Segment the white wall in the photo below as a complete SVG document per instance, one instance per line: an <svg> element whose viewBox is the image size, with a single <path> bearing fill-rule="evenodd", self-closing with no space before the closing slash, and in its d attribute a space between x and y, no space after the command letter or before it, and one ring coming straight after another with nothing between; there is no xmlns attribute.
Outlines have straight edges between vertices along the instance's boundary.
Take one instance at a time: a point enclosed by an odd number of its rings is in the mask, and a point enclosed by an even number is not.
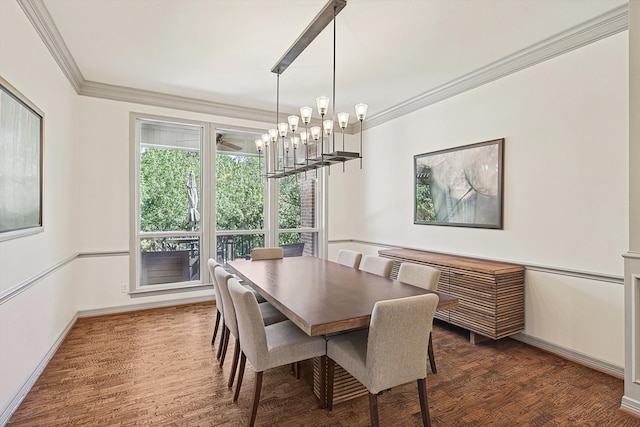
<svg viewBox="0 0 640 427"><path fill-rule="evenodd" d="M38 234L0 243L0 294L33 277L72 256L75 251L75 222L79 204L77 200L77 157L75 147L77 134L78 98L16 2L12 1L0 1L0 75L27 97L44 112L44 232ZM75 287L75 273L72 265L66 265L20 294L0 302L0 424L12 403L41 361L75 317L76 312Z"/></svg>
<svg viewBox="0 0 640 427"><path fill-rule="evenodd" d="M81 181L79 185L79 197L84 203L81 217L77 220L79 253L99 253L129 251L130 226L129 222L130 196L129 170L130 166L130 112L190 120L194 120L243 128L266 129L268 124L148 106L86 97L81 97L80 104L81 108L79 138L81 142L79 149ZM92 256L81 259L78 265L78 310L82 311L147 304L164 301L213 296L213 290L190 291L166 295L153 295L132 297L122 292L122 283L129 283L129 256Z"/></svg>
<svg viewBox="0 0 640 427"><path fill-rule="evenodd" d="M623 277L622 254L627 249L628 231L628 34L623 32L371 129L365 132L365 170L360 174L351 164L348 176L331 174L329 240L350 239L537 265ZM488 140L505 137L504 230L491 230L413 225L413 155ZM526 293L527 324L525 334L618 366L623 367L623 293L621 284L539 274L527 274ZM593 330L607 331L606 338L592 335ZM334 253L339 245L331 245ZM600 308L594 317L594 307Z"/></svg>

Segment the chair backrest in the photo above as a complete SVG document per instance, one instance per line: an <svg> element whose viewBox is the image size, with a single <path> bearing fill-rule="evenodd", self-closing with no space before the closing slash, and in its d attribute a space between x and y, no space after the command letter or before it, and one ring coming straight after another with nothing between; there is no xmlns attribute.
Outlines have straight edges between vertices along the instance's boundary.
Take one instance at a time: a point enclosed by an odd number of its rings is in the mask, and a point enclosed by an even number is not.
<svg viewBox="0 0 640 427"><path fill-rule="evenodd" d="M210 258L207 262L208 269L213 282L216 300L216 306L217 310L223 313L223 304L222 297L219 291L215 274L215 268L221 266L214 258Z"/></svg>
<svg viewBox="0 0 640 427"><path fill-rule="evenodd" d="M369 330L365 370L368 383L367 388L374 394L386 389L418 379L426 378L427 372L427 355L428 341L432 326L433 319L439 299L435 293L404 298L377 302L373 310Z"/></svg>
<svg viewBox="0 0 640 427"><path fill-rule="evenodd" d="M251 251L251 259L254 260L281 259L284 255L283 247L275 247L273 248L253 248Z"/></svg>
<svg viewBox="0 0 640 427"><path fill-rule="evenodd" d="M304 248L305 244L303 241L302 243L298 243L286 244L279 246L282 247L284 253L284 257L292 257L303 256Z"/></svg>
<svg viewBox="0 0 640 427"><path fill-rule="evenodd" d="M364 257L360 266L360 270L361 270L381 276L388 278L390 277L391 272L393 265L393 260L391 259L368 255Z"/></svg>
<svg viewBox="0 0 640 427"><path fill-rule="evenodd" d="M437 291L438 283L440 276L440 270L424 265L405 262L400 265L397 277L397 280L408 284L433 291Z"/></svg>
<svg viewBox="0 0 640 427"><path fill-rule="evenodd" d="M224 310L223 313L225 324L229 329L230 333L235 337L238 338L238 332L236 314L235 308L228 288L228 280L234 276L220 266L215 269L216 282L222 298Z"/></svg>
<svg viewBox="0 0 640 427"><path fill-rule="evenodd" d="M268 358L267 338L263 318L255 296L251 291L241 285L235 278L228 279L228 288L236 309L239 338L242 344L242 350L245 355L255 370L260 371L264 370L264 364Z"/></svg>
<svg viewBox="0 0 640 427"><path fill-rule="evenodd" d="M362 257L361 253L355 251L343 249L340 249L337 254L336 262L343 265L354 268L358 268Z"/></svg>

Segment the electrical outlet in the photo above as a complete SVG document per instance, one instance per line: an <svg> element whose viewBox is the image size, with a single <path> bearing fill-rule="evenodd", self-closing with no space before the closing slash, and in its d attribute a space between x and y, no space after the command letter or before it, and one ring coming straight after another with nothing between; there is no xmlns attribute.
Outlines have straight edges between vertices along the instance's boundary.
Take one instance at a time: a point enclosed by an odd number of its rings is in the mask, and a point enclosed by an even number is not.
<svg viewBox="0 0 640 427"><path fill-rule="evenodd" d="M123 282L122 285L122 291L123 293L127 293L128 291L128 284L125 282Z"/></svg>

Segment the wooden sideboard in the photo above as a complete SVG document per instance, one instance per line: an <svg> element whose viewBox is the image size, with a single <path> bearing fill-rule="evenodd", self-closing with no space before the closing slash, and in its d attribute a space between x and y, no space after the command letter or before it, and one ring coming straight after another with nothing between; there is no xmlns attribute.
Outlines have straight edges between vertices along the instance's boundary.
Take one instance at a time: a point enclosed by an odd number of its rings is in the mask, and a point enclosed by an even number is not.
<svg viewBox="0 0 640 427"><path fill-rule="evenodd" d="M379 250L379 256L394 260L391 278L396 279L401 262L408 262L426 265L441 270L438 291L459 298L459 306L453 309L436 312L436 318L461 327L470 331L470 339L474 344L487 338L498 339L520 332L524 330L524 267L519 265L424 251L405 249Z"/></svg>

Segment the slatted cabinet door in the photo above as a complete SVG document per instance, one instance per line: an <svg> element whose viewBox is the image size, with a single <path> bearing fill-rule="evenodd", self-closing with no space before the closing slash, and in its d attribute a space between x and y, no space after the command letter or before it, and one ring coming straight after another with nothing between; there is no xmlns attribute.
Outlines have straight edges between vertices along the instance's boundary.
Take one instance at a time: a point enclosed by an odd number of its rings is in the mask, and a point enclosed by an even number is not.
<svg viewBox="0 0 640 427"><path fill-rule="evenodd" d="M472 340L477 339L474 334L494 339L499 339L520 332L524 330L524 267L519 265L431 252L403 249L379 250L379 256L394 259L391 278L396 279L400 264L405 261L429 266L440 270L441 274L438 286L438 291L459 299L459 307L437 312L435 317L466 329L470 330Z"/></svg>

